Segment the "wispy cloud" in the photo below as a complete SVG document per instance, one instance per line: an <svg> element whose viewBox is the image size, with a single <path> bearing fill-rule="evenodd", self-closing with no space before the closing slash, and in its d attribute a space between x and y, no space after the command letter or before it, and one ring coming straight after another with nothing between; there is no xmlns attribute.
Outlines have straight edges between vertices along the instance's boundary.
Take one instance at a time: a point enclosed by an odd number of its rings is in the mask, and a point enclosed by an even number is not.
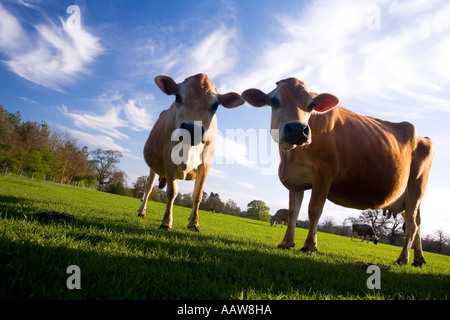
<svg viewBox="0 0 450 320"><path fill-rule="evenodd" d="M368 101L369 107L373 109L373 102L379 100L390 102L374 110L383 112L395 105L398 113L414 113L418 116L432 109L441 111L450 112L446 88L450 86L449 60L450 52L450 41L448 37L450 30L450 3L446 1L416 1L412 4L408 2L379 0L373 1L334 1L314 1L300 10L274 16L278 24L273 33L263 38L261 47L255 49L255 57L241 73L240 77L228 78L226 87L242 91L250 87L258 87L264 90L272 90L277 80L291 76L295 76L306 82L310 90L332 92L344 99L357 98Z"/></svg>
<svg viewBox="0 0 450 320"><path fill-rule="evenodd" d="M154 116L147 112L149 104L152 104L153 96L144 94L136 93L134 98L125 99L123 94L116 92L102 94L90 101L87 106L89 110L100 110L96 112L77 110L75 111L71 110L65 105L57 106L57 110L73 121L73 125L80 130L69 130L73 135L83 141L93 146L104 147L125 152L126 155L133 157L128 149L120 146L117 140L125 141L129 139L126 130L141 131L147 131L152 128Z"/></svg>
<svg viewBox="0 0 450 320"><path fill-rule="evenodd" d="M239 43L240 33L236 10L230 1L217 1L213 6L205 5L193 6L192 12L186 12L186 17L171 24L161 26L153 22L146 26L142 26L134 33L140 36L136 39L127 39L126 47L129 54L133 55L133 61L139 61L129 66L128 73L135 78L146 78L150 74L168 74L177 81L183 81L188 76L199 73L205 73L212 79L216 79L232 71L240 57ZM200 21L192 16L201 16ZM184 34L186 30L190 30L188 34Z"/></svg>
<svg viewBox="0 0 450 320"><path fill-rule="evenodd" d="M69 117L74 121L74 125L81 129L88 129L98 131L110 137L120 139L126 139L129 137L127 135L119 131L118 128L126 127L128 124L128 122L120 118L119 114L121 110L117 108L110 109L105 113L101 115L96 115L92 113L78 113L70 112L66 106L62 105L57 109L65 115Z"/></svg>
<svg viewBox="0 0 450 320"><path fill-rule="evenodd" d="M240 143L232 139L225 137L218 130L218 134L216 138L216 144L214 157L213 164L237 164L256 169L256 164L250 159L247 145L245 143Z"/></svg>
<svg viewBox="0 0 450 320"><path fill-rule="evenodd" d="M21 100L29 102L34 104L38 104L40 103L36 101L28 98L26 97L20 97Z"/></svg>
<svg viewBox="0 0 450 320"><path fill-rule="evenodd" d="M123 153L127 153L131 151L123 147L114 142L114 140L110 136L100 135L95 135L82 131L66 128L64 129L73 136L78 139L83 143L93 147L101 148L107 150L114 150L119 151Z"/></svg>
<svg viewBox="0 0 450 320"><path fill-rule="evenodd" d="M19 20L0 4L0 13L2 17L0 21L0 50L8 57L3 62L11 71L28 80L55 90L63 90L63 85L72 83L79 74L88 72L87 65L92 62L103 50L99 38L91 34L84 28L79 29L69 28L61 17L59 23L53 23L47 17L46 24L33 25L34 33L25 32ZM20 2L30 8L34 8L24 2Z"/></svg>

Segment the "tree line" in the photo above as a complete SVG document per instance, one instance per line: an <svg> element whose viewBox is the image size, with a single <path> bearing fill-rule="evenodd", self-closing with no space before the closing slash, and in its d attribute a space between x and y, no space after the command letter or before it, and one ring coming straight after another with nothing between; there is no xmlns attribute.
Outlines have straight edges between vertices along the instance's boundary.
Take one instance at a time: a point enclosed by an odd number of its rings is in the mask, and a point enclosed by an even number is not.
<svg viewBox="0 0 450 320"><path fill-rule="evenodd" d="M318 231L351 237L352 235L352 223L371 225L376 234L380 238L379 242L399 246L403 246L405 240L404 227L404 218L400 215L391 216L383 214L383 210L377 210L369 209L363 211L356 217L349 217L343 220L342 225L337 225L332 217L325 217L322 222L318 227ZM432 252L441 254L450 255L450 238L446 236L443 230L439 229L431 235L422 236L422 246L424 251ZM298 227L308 228L309 220L298 222Z"/></svg>
<svg viewBox="0 0 450 320"><path fill-rule="evenodd" d="M100 190L116 193L124 193L126 189L126 174L115 166L122 155L119 151L97 149L89 151L87 146L80 146L77 140L68 134L53 130L44 122L39 123L23 120L20 112L10 113L0 104L0 169L3 174L12 173L19 175L25 175L36 179L75 184L79 186L94 188L96 187Z"/></svg>
<svg viewBox="0 0 450 320"><path fill-rule="evenodd" d="M203 190L202 201L200 202L199 209L202 210L209 211L213 213L219 213L247 218L264 221L270 221L270 208L261 200L254 200L248 203L246 210L242 210L233 199L229 199L225 202L222 201L218 193L211 192L209 194ZM193 204L191 193L178 193L174 201L174 205L192 208ZM153 201L165 203L167 198L164 190L155 185L150 194L149 199ZM140 176L133 185L132 196L137 197L139 192L143 191L147 180L147 176Z"/></svg>

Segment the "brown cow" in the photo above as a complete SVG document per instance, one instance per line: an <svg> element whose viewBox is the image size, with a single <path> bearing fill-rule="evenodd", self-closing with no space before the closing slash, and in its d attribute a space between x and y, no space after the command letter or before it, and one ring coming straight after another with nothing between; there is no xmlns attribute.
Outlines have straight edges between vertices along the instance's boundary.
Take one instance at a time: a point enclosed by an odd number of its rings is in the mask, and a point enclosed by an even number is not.
<svg viewBox="0 0 450 320"><path fill-rule="evenodd" d="M414 244L414 266L425 263L422 250L419 227L420 223L420 207L431 169L434 156L434 146L430 138L422 138L416 134L414 126L408 122L394 123L358 114L338 106L338 98L328 93L318 94L308 91L304 83L293 77L277 82L277 87L267 94L257 89L249 89L242 93L244 100L257 107L268 105L272 106L272 115L271 126L273 135L278 141L281 160L279 168L279 177L284 186L289 190L289 223L285 236L279 247L290 248L294 244L295 224L303 198L304 190L312 189L308 212L310 222L308 235L301 251L312 253L317 250L317 227L326 199L342 206L359 209L376 208L402 213L406 222L406 241L397 263L408 264L410 247Z"/></svg>
<svg viewBox="0 0 450 320"><path fill-rule="evenodd" d="M174 95L175 99L170 108L162 112L155 124L144 147L144 157L151 170L145 188L145 197L138 211L138 216L145 217L147 201L157 175L161 176L160 185L167 182L167 198L165 214L160 229L172 230L173 225L172 206L177 193L177 184L179 179L186 180L195 180L193 195L193 205L188 227L193 230L200 231L198 219L198 208L201 201L203 188L208 171L212 162L217 132L217 118L215 114L219 105L229 108L234 108L244 103L239 94L233 92L221 95L205 74L197 74L186 79L181 83L177 83L171 78L167 76L159 76L155 78L155 82L160 89L168 95Z"/></svg>
<svg viewBox="0 0 450 320"><path fill-rule="evenodd" d="M281 209L277 211L274 216L271 217L270 222L271 227L275 225L275 228L279 222L280 224L281 222L281 229L286 221L287 224L288 222L289 217L288 210L286 209Z"/></svg>
<svg viewBox="0 0 450 320"><path fill-rule="evenodd" d="M372 226L365 224L352 224L352 235L351 240L353 241L354 236L359 237L363 237L362 242L366 240L366 236L369 236L369 238L368 242L372 240L375 245L377 244L379 239L380 239L376 234Z"/></svg>

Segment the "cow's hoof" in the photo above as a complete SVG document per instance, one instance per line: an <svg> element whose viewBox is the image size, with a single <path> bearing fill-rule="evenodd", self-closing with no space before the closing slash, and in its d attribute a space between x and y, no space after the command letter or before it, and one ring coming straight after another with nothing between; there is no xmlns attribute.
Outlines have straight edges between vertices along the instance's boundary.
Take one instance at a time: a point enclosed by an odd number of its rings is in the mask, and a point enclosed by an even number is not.
<svg viewBox="0 0 450 320"><path fill-rule="evenodd" d="M171 227L166 224L161 224L159 228L160 229L168 231L172 231L172 227Z"/></svg>
<svg viewBox="0 0 450 320"><path fill-rule="evenodd" d="M421 261L414 261L412 264L413 267L422 267L423 264L426 264L425 260Z"/></svg>
<svg viewBox="0 0 450 320"><path fill-rule="evenodd" d="M289 250L291 248L295 247L295 243L293 243L290 245L286 245L282 243L280 244L279 244L277 248L282 249Z"/></svg>
<svg viewBox="0 0 450 320"><path fill-rule="evenodd" d="M313 254L318 251L317 248L317 247L312 248L314 249L309 249L305 247L304 247L300 250L304 253L311 254Z"/></svg>
<svg viewBox="0 0 450 320"><path fill-rule="evenodd" d="M138 217L145 218L145 213L139 213L138 211Z"/></svg>
<svg viewBox="0 0 450 320"><path fill-rule="evenodd" d="M405 265L409 262L408 261L404 261L404 260L399 258L399 260L398 258L395 262L395 264L400 265Z"/></svg>
<svg viewBox="0 0 450 320"><path fill-rule="evenodd" d="M200 232L200 228L199 226L195 226L194 224L194 226L188 225L188 229L192 231L199 232Z"/></svg>

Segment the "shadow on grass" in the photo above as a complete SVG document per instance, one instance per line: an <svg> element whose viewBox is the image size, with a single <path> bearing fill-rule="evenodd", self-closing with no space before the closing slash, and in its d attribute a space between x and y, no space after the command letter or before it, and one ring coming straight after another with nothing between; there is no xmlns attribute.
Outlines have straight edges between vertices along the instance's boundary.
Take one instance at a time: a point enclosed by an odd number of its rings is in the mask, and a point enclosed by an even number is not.
<svg viewBox="0 0 450 320"><path fill-rule="evenodd" d="M56 224L71 224L64 236L72 239L72 245L78 241L84 244L74 248L54 243L35 243L31 241L13 241L0 235L0 299L181 299L185 300L208 299L245 299L354 298L375 297L389 299L446 299L449 293L450 281L448 276L421 274L407 272L399 274L386 269L381 270L381 290L367 290L366 282L369 275L356 262L346 263L339 262L327 263L318 257L302 254L296 250L294 254L263 245L257 248L248 245L247 241L179 231L168 232L116 219L108 224L82 217L70 222L62 221L39 222L44 227ZM34 222L39 221L33 212L25 214L27 206L32 204L29 200L15 197L0 197L0 212L7 212L0 217L6 220L14 218ZM69 290L65 284L69 276L66 271L69 265L78 265L81 270L81 290ZM94 233L106 229L110 230L111 236Z"/></svg>

